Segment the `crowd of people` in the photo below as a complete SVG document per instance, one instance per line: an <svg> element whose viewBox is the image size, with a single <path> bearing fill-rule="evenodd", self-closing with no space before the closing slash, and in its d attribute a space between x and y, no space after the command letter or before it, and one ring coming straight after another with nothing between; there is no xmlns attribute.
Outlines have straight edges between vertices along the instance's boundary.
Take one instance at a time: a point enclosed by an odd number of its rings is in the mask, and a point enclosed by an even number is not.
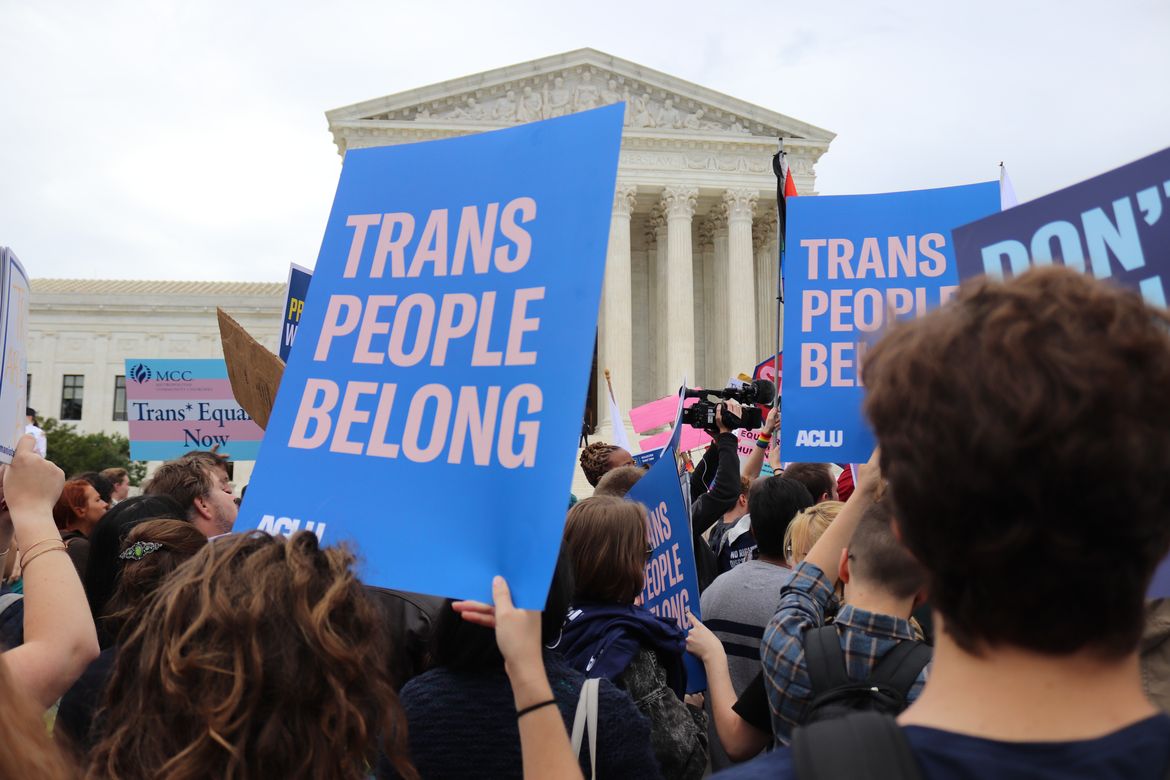
<svg viewBox="0 0 1170 780"><path fill-rule="evenodd" d="M368 587L355 572L356 549L321 545L316 534L231 533L239 505L223 455L200 451L161 465L133 498L124 469L65 476L26 434L2 476L0 527L5 584L0 600L0 776L42 778L419 778L838 778L1162 778L1170 772L1170 611L1165 600L1146 600L1152 577L1170 549L1170 316L1133 295L1064 268L1043 268L1009 281L973 280L939 310L890 327L864 359L865 412L880 446L864 466L777 462L778 409L767 415L750 458L739 457L735 422L744 411L729 400L716 417L713 441L690 475L690 525L701 602L685 628L640 603L651 548L646 507L625 497L645 472L623 448L599 442L585 448L579 463L594 495L572 503L565 517L532 519L565 524L560 554L542 612L516 609L503 578L492 582L494 605ZM688 695L687 652L704 666L706 691Z"/></svg>

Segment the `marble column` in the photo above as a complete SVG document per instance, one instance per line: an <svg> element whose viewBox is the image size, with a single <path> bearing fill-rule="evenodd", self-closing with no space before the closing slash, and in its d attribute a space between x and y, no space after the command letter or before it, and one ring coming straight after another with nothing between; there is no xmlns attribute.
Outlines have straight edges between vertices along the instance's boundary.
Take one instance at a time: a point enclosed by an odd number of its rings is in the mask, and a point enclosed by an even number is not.
<svg viewBox="0 0 1170 780"><path fill-rule="evenodd" d="M655 399L652 373L654 321L650 278L653 271L649 257L654 251L647 252L644 245L639 249L632 249L631 256L633 307L633 319L630 326L633 358L632 393L631 408Z"/></svg>
<svg viewBox="0 0 1170 780"><path fill-rule="evenodd" d="M624 413L631 407L633 366L632 339L632 288L630 226L631 216L636 200L636 186L619 182L616 189L611 220L599 324L598 419L607 432L612 430L605 373L606 368L610 371L614 396Z"/></svg>
<svg viewBox="0 0 1170 780"><path fill-rule="evenodd" d="M666 280L668 291L664 312L666 321L670 324L666 346L666 393L673 392L684 378L693 384L695 373L693 299L693 263L692 220L699 190L694 187L671 186L665 189L662 201L663 209L667 219L667 263L669 270Z"/></svg>
<svg viewBox="0 0 1170 780"><path fill-rule="evenodd" d="M668 232L667 220L660 203L656 205L651 214L649 226L653 231L655 248L654 263L654 307L653 317L656 321L655 340L655 359L654 376L655 398L668 394L671 381L667 379L667 349L673 324L667 315L667 299L669 295Z"/></svg>
<svg viewBox="0 0 1170 780"><path fill-rule="evenodd" d="M38 399L37 403L27 404L37 409L39 416L60 418L60 398L62 378L57 371L58 334L54 331L46 331L42 333L40 348L40 361L39 371L34 371L33 381L34 395Z"/></svg>
<svg viewBox="0 0 1170 780"><path fill-rule="evenodd" d="M728 264L728 234L727 221L724 206L720 204L711 210L708 222L712 232L714 276L712 284L712 298L713 304L709 324L713 346L709 354L708 369L712 386L723 387L729 377L727 348L728 338L728 321L730 316L727 272Z"/></svg>
<svg viewBox="0 0 1170 780"><path fill-rule="evenodd" d="M752 241L752 223L757 197L756 191L744 189L724 191L723 199L728 221L728 297L730 316L728 322L728 359L730 375L750 372L758 360L756 345L756 307L754 257Z"/></svg>
<svg viewBox="0 0 1170 780"><path fill-rule="evenodd" d="M774 239L776 231L776 217L774 213L767 213L753 224L753 239L756 255L757 347L761 358L775 350L776 340L776 319L778 268L777 247Z"/></svg>
<svg viewBox="0 0 1170 780"><path fill-rule="evenodd" d="M647 327L644 337L649 348L646 354L646 360L638 366L638 371L645 379L648 389L648 400L658 399L658 352L657 345L661 324L658 315L658 268L657 221L656 206L646 218L643 228L646 281Z"/></svg>
<svg viewBox="0 0 1170 780"><path fill-rule="evenodd" d="M108 366L110 338L108 334L96 334L92 343L93 364L98 373L86 377L86 396L83 408L84 430L102 430L108 421L112 421L114 375L99 373Z"/></svg>
<svg viewBox="0 0 1170 780"><path fill-rule="evenodd" d="M721 354L723 347L721 342L713 338L714 326L717 319L714 286L717 275L714 250L714 227L709 219L704 218L698 225L697 242L698 258L695 265L702 268L703 287L701 293L697 293L697 309L701 308L703 312L702 331L696 330L696 344L703 343L704 359L695 382L699 385L708 387L712 385L717 355Z"/></svg>
<svg viewBox="0 0 1170 780"><path fill-rule="evenodd" d="M703 336L706 330L706 309L704 299L707 278L701 254L698 250L694 227L692 223L692 282L692 303L694 338L694 355L695 377L689 380L694 384L700 384L705 373L706 346Z"/></svg>

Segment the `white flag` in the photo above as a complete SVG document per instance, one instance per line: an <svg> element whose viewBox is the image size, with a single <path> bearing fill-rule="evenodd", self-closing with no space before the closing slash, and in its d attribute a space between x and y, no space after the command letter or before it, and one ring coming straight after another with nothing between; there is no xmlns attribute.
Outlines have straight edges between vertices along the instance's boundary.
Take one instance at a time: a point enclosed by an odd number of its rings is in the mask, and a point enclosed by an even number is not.
<svg viewBox="0 0 1170 780"><path fill-rule="evenodd" d="M1001 161L1000 166L1001 170L1000 179L1000 191L1001 211L1004 211L1019 204L1013 186L1005 167Z"/></svg>
<svg viewBox="0 0 1170 780"><path fill-rule="evenodd" d="M610 410L610 414L613 430L612 439L612 443L623 448L632 453L633 452L625 426L624 419L620 408L611 390L608 391Z"/></svg>

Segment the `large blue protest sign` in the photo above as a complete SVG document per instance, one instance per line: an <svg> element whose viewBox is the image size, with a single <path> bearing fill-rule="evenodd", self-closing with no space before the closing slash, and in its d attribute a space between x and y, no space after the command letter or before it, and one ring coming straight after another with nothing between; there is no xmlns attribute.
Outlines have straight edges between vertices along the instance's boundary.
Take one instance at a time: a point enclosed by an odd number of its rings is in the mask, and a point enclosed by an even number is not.
<svg viewBox="0 0 1170 780"><path fill-rule="evenodd" d="M624 106L616 105L515 128L434 142L348 151L294 349L280 386L256 467L236 528L288 532L313 526L326 543L351 540L364 560L363 579L372 584L447 596L489 600L492 575L504 574L520 607L542 609L559 549L588 382L612 205Z"/></svg>
<svg viewBox="0 0 1170 780"><path fill-rule="evenodd" d="M287 363L296 336L312 276L312 271L296 264L290 264L290 268L287 286L279 350L279 357Z"/></svg>
<svg viewBox="0 0 1170 780"><path fill-rule="evenodd" d="M956 261L961 279L979 275L1014 276L1037 264L1063 264L1139 291L1149 303L1166 307L1166 282L1170 273L1170 148L1089 180L954 230Z"/></svg>
<svg viewBox="0 0 1170 780"><path fill-rule="evenodd" d="M652 552L646 566L642 604L655 614L675 620L684 631L689 630L686 615L688 611L700 618L698 580L689 515L689 508L683 485L687 476L678 459L678 444L682 428L679 418L682 408L680 403L673 434L661 456L640 480L627 492L627 498L646 505L649 518L649 538ZM685 657L688 677L687 692L706 690L706 678L702 663L688 653Z"/></svg>
<svg viewBox="0 0 1170 780"><path fill-rule="evenodd" d="M784 316L785 375L781 432L782 461L866 462L875 443L863 416L860 367L865 351L891 317L916 316L948 299L957 288L958 274L953 263L951 229L996 211L1000 207L997 181L949 188L871 195L794 198L788 200L785 275L787 299Z"/></svg>

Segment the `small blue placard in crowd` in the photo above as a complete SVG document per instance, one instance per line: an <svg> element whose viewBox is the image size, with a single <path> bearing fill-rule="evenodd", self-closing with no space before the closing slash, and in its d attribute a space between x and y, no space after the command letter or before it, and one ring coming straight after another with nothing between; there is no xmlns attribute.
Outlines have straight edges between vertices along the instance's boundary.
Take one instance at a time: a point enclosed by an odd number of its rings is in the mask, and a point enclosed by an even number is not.
<svg viewBox="0 0 1170 780"><path fill-rule="evenodd" d="M700 618L698 578L691 529L688 503L682 486L688 475L679 465L678 445L682 428L680 419L682 407L680 398L679 414L676 418L673 436L649 470L627 493L627 498L645 505L649 518L649 538L652 551L646 566L642 604L655 614L676 621L685 632L689 630L687 611ZM688 652L685 657L688 693L706 690L707 685L703 664Z"/></svg>
<svg viewBox="0 0 1170 780"><path fill-rule="evenodd" d="M287 363L290 355L300 321L312 276L312 271L296 264L290 264L279 349L279 357Z"/></svg>

